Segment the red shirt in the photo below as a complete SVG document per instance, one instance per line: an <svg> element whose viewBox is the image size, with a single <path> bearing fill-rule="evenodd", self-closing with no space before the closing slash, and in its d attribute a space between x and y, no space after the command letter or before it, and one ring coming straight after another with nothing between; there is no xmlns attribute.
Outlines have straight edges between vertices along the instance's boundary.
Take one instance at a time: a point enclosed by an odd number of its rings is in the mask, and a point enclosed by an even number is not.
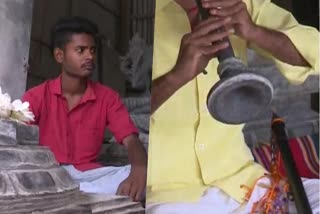
<svg viewBox="0 0 320 214"><path fill-rule="evenodd" d="M68 111L67 101L64 97L61 90L61 76L56 79L47 81L27 91L23 96L23 100L29 102L31 110L35 116L35 122L39 127L39 141L41 145L48 146L54 154L58 162L62 164L72 164L78 169L84 171L102 166L96 160L101 148L106 127L111 131L118 143L122 143L122 141L126 136L139 133L137 129L132 121L126 108L122 103L118 94L111 89L98 83L88 80L87 88L78 105L74 107L71 111Z"/></svg>

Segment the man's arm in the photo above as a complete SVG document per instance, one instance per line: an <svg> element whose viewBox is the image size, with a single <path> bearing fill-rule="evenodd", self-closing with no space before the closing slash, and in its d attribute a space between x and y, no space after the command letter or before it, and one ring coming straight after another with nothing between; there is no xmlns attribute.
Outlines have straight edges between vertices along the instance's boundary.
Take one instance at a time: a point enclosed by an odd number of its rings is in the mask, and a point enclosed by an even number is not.
<svg viewBox="0 0 320 214"><path fill-rule="evenodd" d="M121 182L117 190L117 194L129 196L135 201L139 201L143 196L146 184L147 162L147 157L146 152L143 146L138 138L138 133L139 131L131 119L128 110L122 102L120 97L118 93L115 92L108 94L107 118L107 127L113 134L117 142L125 146L128 150L128 158L131 165L131 171L129 175L125 180Z"/></svg>
<svg viewBox="0 0 320 214"><path fill-rule="evenodd" d="M147 167L147 157L146 152L143 146L137 136L138 135L128 135L123 141L123 145L127 148L128 152L128 158L131 165L131 170L130 174L127 179L126 179L118 186L117 194L130 196L134 201L141 201L144 194L146 185Z"/></svg>
<svg viewBox="0 0 320 214"><path fill-rule="evenodd" d="M175 70L171 70L170 72L158 78L152 82L151 99L151 114L152 114L169 98L180 88L187 82L175 74L177 73L173 71Z"/></svg>
<svg viewBox="0 0 320 214"><path fill-rule="evenodd" d="M296 66L310 66L308 62L302 56L288 37L284 33L269 29L259 26L255 26L252 31L248 39L251 42L255 44L260 48L264 49L278 59L286 63Z"/></svg>
<svg viewBox="0 0 320 214"><path fill-rule="evenodd" d="M212 18L201 22L195 27L191 33L187 34L182 38L176 64L173 69L166 74L158 78L152 82L151 95L151 115L168 99L179 89L203 71L207 65L210 59L215 58L215 53L227 47L229 43L216 43L230 34L232 32L213 32L227 24L232 20L228 19L216 19ZM217 44L213 45L212 46L212 42Z"/></svg>
<svg viewBox="0 0 320 214"><path fill-rule="evenodd" d="M146 167L147 165L147 155L145 149L139 139L137 135L133 134L126 137L123 141L123 145L127 148L128 152L128 157L129 161L133 168L138 167Z"/></svg>

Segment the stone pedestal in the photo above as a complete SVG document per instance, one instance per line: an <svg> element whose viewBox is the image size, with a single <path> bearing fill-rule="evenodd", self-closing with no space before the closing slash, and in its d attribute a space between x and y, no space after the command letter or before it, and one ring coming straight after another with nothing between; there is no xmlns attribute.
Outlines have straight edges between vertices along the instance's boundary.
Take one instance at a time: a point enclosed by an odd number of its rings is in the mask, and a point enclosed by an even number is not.
<svg viewBox="0 0 320 214"><path fill-rule="evenodd" d="M72 203L77 199L79 191L78 186L64 169L60 167L51 151L46 147L38 146L38 128L35 126L29 126L12 121L4 120L0 120L0 209L0 213L4 213L8 214L15 213L26 213L38 210L47 210L59 207L67 206Z"/></svg>
<svg viewBox="0 0 320 214"><path fill-rule="evenodd" d="M98 194L88 194L80 192L78 184L74 182L66 170L59 166L52 152L46 147L38 145L38 127L26 125L12 121L0 119L0 213L11 214L24 214L28 213L49 214L87 214L92 213L111 214L144 213L143 209L140 203L134 203L127 197Z"/></svg>

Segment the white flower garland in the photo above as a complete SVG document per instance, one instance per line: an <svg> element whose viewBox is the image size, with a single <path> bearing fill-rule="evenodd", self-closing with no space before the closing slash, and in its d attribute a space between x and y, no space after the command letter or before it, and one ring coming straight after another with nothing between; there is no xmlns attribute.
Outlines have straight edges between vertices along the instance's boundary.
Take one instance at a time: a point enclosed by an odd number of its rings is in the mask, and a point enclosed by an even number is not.
<svg viewBox="0 0 320 214"><path fill-rule="evenodd" d="M27 102L23 102L19 99L15 100L11 103L11 99L10 95L6 93L2 94L2 91L0 86L0 119L6 119L13 120L19 122L26 123L34 121L34 115L29 109L29 103Z"/></svg>

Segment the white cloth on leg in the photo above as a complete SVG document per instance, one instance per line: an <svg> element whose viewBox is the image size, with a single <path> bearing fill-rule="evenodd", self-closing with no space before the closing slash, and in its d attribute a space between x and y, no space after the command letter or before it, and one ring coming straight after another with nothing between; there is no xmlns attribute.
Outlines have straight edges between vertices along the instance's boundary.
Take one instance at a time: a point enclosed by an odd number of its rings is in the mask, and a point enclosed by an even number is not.
<svg viewBox="0 0 320 214"><path fill-rule="evenodd" d="M131 167L130 165L123 166L119 167L115 167L111 166L105 167L84 171L83 172L78 170L72 165L63 165L62 167L67 170L70 175L80 186L80 190L84 192L95 193L116 194L117 189L120 183L128 177L130 173Z"/></svg>
<svg viewBox="0 0 320 214"><path fill-rule="evenodd" d="M221 214L226 213L231 213L235 209L239 207L238 203L229 197L223 192L217 188L209 188L205 193L198 202L192 203L185 203L181 202L177 203L164 203L146 204L146 213L149 214L194 214L196 213L207 214L217 213Z"/></svg>
<svg viewBox="0 0 320 214"><path fill-rule="evenodd" d="M303 185L311 207L313 214L320 214L319 206L320 204L319 199L319 179L310 179L302 178ZM240 213L250 213L252 207L256 201L260 200L267 190L266 189L259 186L259 184L270 185L270 180L266 178L262 178L254 189L248 202L245 207L243 212ZM298 213L296 209L295 203L290 201L289 204L289 212L290 214L294 214Z"/></svg>
<svg viewBox="0 0 320 214"><path fill-rule="evenodd" d="M154 203L146 205L146 214L192 214L196 213L207 214L229 214L233 213L238 214L246 214L250 213L253 205L256 201L260 200L267 190L264 188L259 186L260 183L267 184L270 182L267 178L262 178L256 185L248 202L243 204L242 205L228 196L221 190L215 187L209 188L199 200L198 202L192 203ZM308 196L309 202L314 214L319 214L319 179L303 179L303 182L307 196ZM290 213L296 213L295 207L294 203L290 203L289 208Z"/></svg>

